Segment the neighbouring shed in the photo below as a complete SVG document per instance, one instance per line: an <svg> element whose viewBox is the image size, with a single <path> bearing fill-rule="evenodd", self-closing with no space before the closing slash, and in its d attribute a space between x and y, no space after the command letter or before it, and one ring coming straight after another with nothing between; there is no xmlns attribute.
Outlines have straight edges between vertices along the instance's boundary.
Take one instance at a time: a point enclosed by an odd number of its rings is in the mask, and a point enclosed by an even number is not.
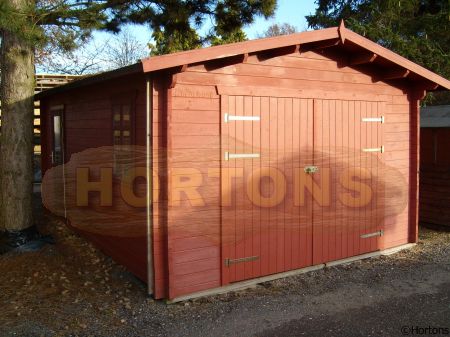
<svg viewBox="0 0 450 337"><path fill-rule="evenodd" d="M184 52L144 59L138 64L81 80L38 94L42 108L43 194L44 204L53 212L66 218L68 225L86 237L148 284L149 291L154 297L175 300L221 291L245 284L282 276L307 267L318 268L327 263L418 242L419 103L428 91L450 89L449 81L347 29L342 25L337 27Z"/></svg>
<svg viewBox="0 0 450 337"><path fill-rule="evenodd" d="M450 229L450 125L450 105L442 105L440 106L432 106L421 108L421 140L420 145L421 149L420 172L420 222L429 225L448 226Z"/></svg>

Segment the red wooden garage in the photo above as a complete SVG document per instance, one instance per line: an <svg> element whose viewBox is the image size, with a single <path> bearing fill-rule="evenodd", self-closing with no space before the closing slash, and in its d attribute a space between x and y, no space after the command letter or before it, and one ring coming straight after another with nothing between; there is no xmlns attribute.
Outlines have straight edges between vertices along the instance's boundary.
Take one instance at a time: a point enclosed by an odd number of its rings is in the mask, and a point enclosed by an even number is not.
<svg viewBox="0 0 450 337"><path fill-rule="evenodd" d="M332 28L202 49L149 58L136 65L83 79L38 95L42 107L43 199L47 208L66 219L69 226L88 238L145 282L155 298L179 299L238 286L252 279L256 282L313 266L320 267L324 264L416 242L418 228L419 103L427 91L450 89L449 81L341 26Z"/></svg>
<svg viewBox="0 0 450 337"><path fill-rule="evenodd" d="M426 225L439 227L444 226L450 228L450 210L448 206L450 203L450 105L442 105L425 107L421 109L421 139L420 146L421 150L420 171L420 222Z"/></svg>

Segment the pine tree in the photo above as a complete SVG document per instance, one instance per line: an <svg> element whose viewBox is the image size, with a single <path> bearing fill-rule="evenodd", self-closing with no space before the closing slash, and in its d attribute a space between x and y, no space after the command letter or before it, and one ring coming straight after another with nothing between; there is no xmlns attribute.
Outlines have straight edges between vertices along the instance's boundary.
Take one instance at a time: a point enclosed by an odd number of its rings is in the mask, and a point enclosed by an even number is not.
<svg viewBox="0 0 450 337"><path fill-rule="evenodd" d="M450 78L450 2L445 0L318 0L315 14L306 17L310 27L315 29L338 26L341 19L344 19L347 27L425 67L447 78ZM450 103L450 98L447 92L434 97L434 103Z"/></svg>
<svg viewBox="0 0 450 337"><path fill-rule="evenodd" d="M255 0L251 1L241 0L169 0L165 1L154 1L159 3L156 7L153 1L142 1L140 6L132 6L128 17L132 22L148 24L153 31L153 38L156 44L152 46L152 54L157 55L198 48L207 45L215 45L246 40L246 36L242 29L245 25L251 24L256 16L270 17L274 13L276 6L276 0ZM202 37L198 32L206 24L208 25L212 23L211 29Z"/></svg>
<svg viewBox="0 0 450 337"><path fill-rule="evenodd" d="M0 54L1 80L0 100L2 105L2 126L0 140L0 229L6 231L10 239L9 245L19 245L25 240L32 239L36 233L32 230L34 223L32 208L33 156L33 122L35 75L35 51L51 44L57 45L66 50L74 49L79 42L87 39L94 29L104 29L117 31L120 24L125 21L126 1L84 1L44 0L0 0L0 20L1 50Z"/></svg>
<svg viewBox="0 0 450 337"><path fill-rule="evenodd" d="M206 44L229 42L244 39L242 27L252 22L255 16L271 16L276 8L276 0L144 0L0 0L0 18L1 52L0 56L1 84L0 99L2 106L2 126L0 140L0 229L9 233L20 233L32 227L34 223L32 209L33 108L34 80L34 63L35 55L38 51L53 45L59 49L70 51L88 39L94 30L118 32L123 24L129 23L146 24L152 28L156 44L153 54L159 54L196 48ZM212 31L200 38L196 30L206 22L213 22Z"/></svg>

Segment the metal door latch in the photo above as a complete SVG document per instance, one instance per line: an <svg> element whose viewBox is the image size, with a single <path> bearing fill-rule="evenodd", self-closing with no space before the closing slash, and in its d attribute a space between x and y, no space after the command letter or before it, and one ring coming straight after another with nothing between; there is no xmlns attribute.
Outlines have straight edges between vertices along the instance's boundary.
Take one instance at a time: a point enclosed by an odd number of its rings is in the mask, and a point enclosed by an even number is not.
<svg viewBox="0 0 450 337"><path fill-rule="evenodd" d="M308 174L313 174L319 171L319 168L316 166L307 166L304 168L304 172Z"/></svg>

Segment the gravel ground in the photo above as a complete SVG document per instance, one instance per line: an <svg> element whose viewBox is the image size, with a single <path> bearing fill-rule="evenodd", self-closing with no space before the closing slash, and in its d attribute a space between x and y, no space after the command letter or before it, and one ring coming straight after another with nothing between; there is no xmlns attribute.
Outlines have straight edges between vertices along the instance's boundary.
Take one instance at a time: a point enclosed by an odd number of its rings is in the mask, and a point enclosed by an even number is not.
<svg viewBox="0 0 450 337"><path fill-rule="evenodd" d="M41 231L52 234L58 243L31 253L11 253L0 256L0 336L215 336L381 336L426 335L445 336L450 328L450 233L421 229L420 242L415 248L387 257L379 257L265 283L248 290L168 305L161 301L154 301L145 295L145 285L64 226L60 221L38 211ZM431 328L442 330L419 330Z"/></svg>

